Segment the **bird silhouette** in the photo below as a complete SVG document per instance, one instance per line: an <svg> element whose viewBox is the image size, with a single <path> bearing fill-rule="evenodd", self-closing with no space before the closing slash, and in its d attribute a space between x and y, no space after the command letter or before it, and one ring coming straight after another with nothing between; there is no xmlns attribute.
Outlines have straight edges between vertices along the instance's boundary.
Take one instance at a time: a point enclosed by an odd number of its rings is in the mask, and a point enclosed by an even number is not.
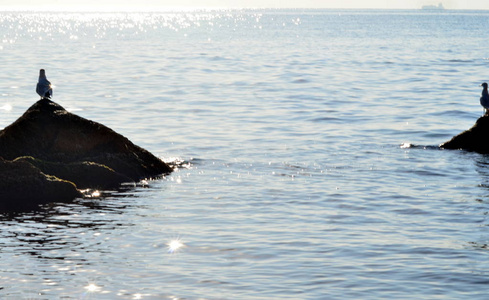
<svg viewBox="0 0 489 300"><path fill-rule="evenodd" d="M53 94L52 87L50 81L47 80L44 69L40 69L39 79L36 88L36 92L40 95L41 99L49 99L51 98Z"/></svg>

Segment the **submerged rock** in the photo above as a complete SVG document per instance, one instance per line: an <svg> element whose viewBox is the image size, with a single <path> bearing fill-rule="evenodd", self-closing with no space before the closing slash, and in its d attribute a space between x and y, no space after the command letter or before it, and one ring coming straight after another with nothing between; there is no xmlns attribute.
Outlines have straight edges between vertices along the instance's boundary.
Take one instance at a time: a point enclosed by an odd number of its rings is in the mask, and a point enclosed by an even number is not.
<svg viewBox="0 0 489 300"><path fill-rule="evenodd" d="M119 186L121 183L137 181L147 178L154 178L172 172L172 168L167 164L146 150L134 144L125 137L103 125L83 118L67 111L56 103L43 98L30 107L22 116L9 126L0 131L0 208L14 202L23 201L27 204L71 200L82 195L76 189L88 188L103 189Z"/></svg>
<svg viewBox="0 0 489 300"><path fill-rule="evenodd" d="M41 204L52 202L66 202L82 196L73 183L44 174L40 170L29 163L20 161L6 161L0 157L0 210L25 209L31 209Z"/></svg>
<svg viewBox="0 0 489 300"><path fill-rule="evenodd" d="M485 154L489 153L489 115L485 115L478 119L473 127L455 136L450 140L446 142L441 144L440 147L446 149L461 149Z"/></svg>

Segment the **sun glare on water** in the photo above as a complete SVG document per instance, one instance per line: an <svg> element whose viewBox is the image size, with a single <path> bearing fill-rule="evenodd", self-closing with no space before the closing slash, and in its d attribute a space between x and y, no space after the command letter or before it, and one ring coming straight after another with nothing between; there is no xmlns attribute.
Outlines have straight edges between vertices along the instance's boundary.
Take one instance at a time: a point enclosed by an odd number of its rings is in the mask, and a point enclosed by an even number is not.
<svg viewBox="0 0 489 300"><path fill-rule="evenodd" d="M115 5L116 1L111 4L105 4L102 2L94 3L97 1L71 1L71 0L64 3L58 3L54 4L44 3L43 5L33 4L29 4L9 5L1 7L3 10L10 11L37 11L60 12L77 12L81 13L88 12L100 12L104 13L111 12L188 12L206 10L222 10L227 8L227 5L217 6L209 6L196 4L194 5L190 5L162 4L155 3L152 5L136 5L128 1L120 1Z"/></svg>
<svg viewBox="0 0 489 300"><path fill-rule="evenodd" d="M6 104L2 106L1 105L0 110L10 111L12 110L12 106L10 104Z"/></svg>
<svg viewBox="0 0 489 300"><path fill-rule="evenodd" d="M176 239L171 241L167 244L168 248L168 252L170 253L174 253L176 252L183 247L184 247L184 244L178 239Z"/></svg>
<svg viewBox="0 0 489 300"><path fill-rule="evenodd" d="M93 283L88 284L90 285L85 286L85 290L86 288L87 292L92 293L97 292L101 290L101 287L100 287Z"/></svg>

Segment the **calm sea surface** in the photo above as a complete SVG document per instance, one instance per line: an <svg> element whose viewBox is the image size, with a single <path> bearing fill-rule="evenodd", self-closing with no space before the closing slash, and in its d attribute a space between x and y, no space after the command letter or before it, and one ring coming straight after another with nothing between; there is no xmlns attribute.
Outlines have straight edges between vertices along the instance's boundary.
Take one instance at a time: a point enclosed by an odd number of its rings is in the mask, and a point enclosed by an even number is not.
<svg viewBox="0 0 489 300"><path fill-rule="evenodd" d="M0 129L10 124L39 98L34 91L40 67L55 86L53 100L75 113L108 126L167 161L180 161L181 168L166 178L64 204L53 204L39 211L0 216L0 299L487 299L489 288L489 156L459 151L441 151L436 146L473 125L482 112L479 104L480 82L489 81L489 12L453 11L434 13L419 11L265 10L143 13L94 13L0 12Z"/></svg>

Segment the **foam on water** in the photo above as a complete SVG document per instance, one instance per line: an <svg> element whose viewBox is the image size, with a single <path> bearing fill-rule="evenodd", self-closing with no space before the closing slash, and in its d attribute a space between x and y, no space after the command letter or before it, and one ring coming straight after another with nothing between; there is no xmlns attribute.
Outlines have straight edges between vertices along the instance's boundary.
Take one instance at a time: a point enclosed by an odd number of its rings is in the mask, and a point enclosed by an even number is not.
<svg viewBox="0 0 489 300"><path fill-rule="evenodd" d="M471 153L441 150L436 146L473 125L481 111L478 100L488 63L486 49L488 13L451 11L437 14L414 11L235 10L170 13L0 13L0 58L5 71L0 72L0 128L9 125L37 100L35 88L39 68L45 68L56 87L54 100L83 117L105 124L180 168L165 178L124 187L116 191L88 191L90 197L67 204L50 205L40 211L0 216L0 295L2 299L35 298L153 299L172 298L245 299L307 298L311 299L448 298L485 299L487 285L489 177L487 156Z"/></svg>

